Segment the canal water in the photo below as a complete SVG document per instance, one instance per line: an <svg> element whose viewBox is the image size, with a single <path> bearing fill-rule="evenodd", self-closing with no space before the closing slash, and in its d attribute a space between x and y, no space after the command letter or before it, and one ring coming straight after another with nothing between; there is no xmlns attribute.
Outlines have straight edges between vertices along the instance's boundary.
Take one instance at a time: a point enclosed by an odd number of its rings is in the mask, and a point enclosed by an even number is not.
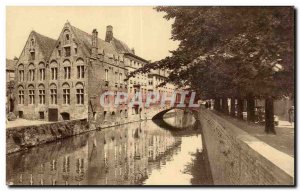
<svg viewBox="0 0 300 191"><path fill-rule="evenodd" d="M209 185L213 184L207 159L202 144L201 130L191 113L185 113L180 110L167 112L163 121L153 121L149 120L145 121L127 124L106 129L99 131L95 131L36 147L29 150L7 155L7 184L14 185L190 185L194 184L199 185Z"/></svg>

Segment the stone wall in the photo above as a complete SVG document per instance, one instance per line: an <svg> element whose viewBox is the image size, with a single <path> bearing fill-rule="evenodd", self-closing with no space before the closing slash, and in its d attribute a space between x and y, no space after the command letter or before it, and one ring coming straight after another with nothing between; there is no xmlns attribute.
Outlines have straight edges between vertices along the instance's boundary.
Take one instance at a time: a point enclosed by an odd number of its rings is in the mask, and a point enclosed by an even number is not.
<svg viewBox="0 0 300 191"><path fill-rule="evenodd" d="M294 158L291 157L271 147L225 120L210 110L200 109L199 114L199 118L202 128L204 138L209 160L210 167L215 185L294 185Z"/></svg>
<svg viewBox="0 0 300 191"><path fill-rule="evenodd" d="M61 122L50 123L39 125L26 126L22 127L6 128L6 152L7 154L27 149L31 147L39 145L45 143L68 137L83 133L95 129L89 128L86 118L81 120L73 120Z"/></svg>

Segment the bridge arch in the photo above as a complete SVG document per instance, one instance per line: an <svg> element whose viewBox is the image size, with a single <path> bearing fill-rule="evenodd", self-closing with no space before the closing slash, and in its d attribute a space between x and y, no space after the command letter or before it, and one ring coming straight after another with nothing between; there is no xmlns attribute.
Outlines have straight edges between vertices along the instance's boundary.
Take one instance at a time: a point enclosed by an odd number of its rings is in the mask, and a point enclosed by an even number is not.
<svg viewBox="0 0 300 191"><path fill-rule="evenodd" d="M186 108L176 107L173 107L166 109L159 112L154 115L153 114L152 120L158 120L163 119L164 114L165 114L169 111L175 109L187 110L191 111L191 112L194 116L197 121L198 117L198 110L194 108L195 109L191 108L188 108L184 107Z"/></svg>

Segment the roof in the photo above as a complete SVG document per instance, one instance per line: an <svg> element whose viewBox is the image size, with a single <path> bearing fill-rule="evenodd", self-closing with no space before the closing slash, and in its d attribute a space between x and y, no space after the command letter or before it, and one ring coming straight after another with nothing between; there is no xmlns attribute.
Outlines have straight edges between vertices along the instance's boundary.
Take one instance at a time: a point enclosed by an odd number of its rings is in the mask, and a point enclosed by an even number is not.
<svg viewBox="0 0 300 191"><path fill-rule="evenodd" d="M16 64L18 60L16 60L6 59L6 70L14 70L15 66L15 64Z"/></svg>
<svg viewBox="0 0 300 191"><path fill-rule="evenodd" d="M82 30L71 25L71 27L73 31L77 37L78 40L82 42L86 49L88 50L89 54L91 54L92 44L92 35ZM98 52L101 53L105 52L105 54L118 55L118 53L115 48L112 44L105 41L99 38L98 39Z"/></svg>
<svg viewBox="0 0 300 191"><path fill-rule="evenodd" d="M55 40L51 38L40 34L34 31L32 31L33 35L34 35L39 46L42 52L46 59L49 59L54 48L56 43L56 40Z"/></svg>
<svg viewBox="0 0 300 191"><path fill-rule="evenodd" d="M119 40L114 37L113 37L111 41L111 42L116 49L119 53L129 53L133 54L132 50L128 47L128 45L120 40Z"/></svg>

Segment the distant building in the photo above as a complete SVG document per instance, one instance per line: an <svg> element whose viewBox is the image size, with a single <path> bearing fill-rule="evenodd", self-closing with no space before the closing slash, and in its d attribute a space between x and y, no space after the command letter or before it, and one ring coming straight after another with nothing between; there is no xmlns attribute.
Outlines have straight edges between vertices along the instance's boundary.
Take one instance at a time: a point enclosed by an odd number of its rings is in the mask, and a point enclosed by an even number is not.
<svg viewBox="0 0 300 191"><path fill-rule="evenodd" d="M166 85L159 87L157 87L169 77L170 71L168 70L159 69L157 70L152 70L148 75L148 91L155 91L159 93L160 94L160 98L157 102L161 101L162 95L164 95L164 94L169 97L171 97L176 89L176 88L173 84L167 83Z"/></svg>
<svg viewBox="0 0 300 191"><path fill-rule="evenodd" d="M13 59L15 60L7 59L6 60L6 109L7 113L10 112L12 112L14 109L15 100L14 91L14 87L15 69L15 65L17 62L17 58Z"/></svg>

